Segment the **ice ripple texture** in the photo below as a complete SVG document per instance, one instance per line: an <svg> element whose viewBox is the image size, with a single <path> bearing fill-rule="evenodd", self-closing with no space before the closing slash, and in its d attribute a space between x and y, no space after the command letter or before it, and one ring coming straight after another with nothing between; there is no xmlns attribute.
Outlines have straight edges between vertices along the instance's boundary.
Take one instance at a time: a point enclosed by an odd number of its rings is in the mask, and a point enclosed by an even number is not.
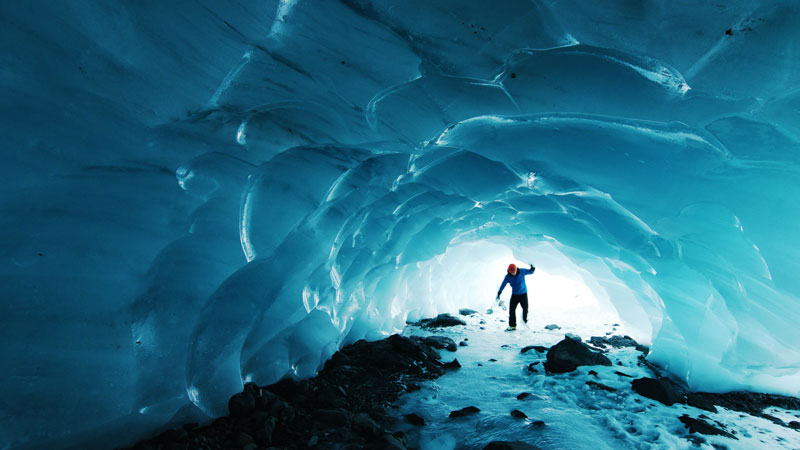
<svg viewBox="0 0 800 450"><path fill-rule="evenodd" d="M475 278L492 245L509 248L520 261L552 259L552 271L574 270L653 346L650 358L700 390L745 388L797 395L800 382L800 258L799 157L800 12L792 2L734 2L727 6L654 1L634 8L622 1L576 6L576 2L355 1L270 1L207 5L9 3L1 5L3 54L0 71L5 188L0 196L3 237L0 375L0 447L94 445L106 438L124 442L171 419L224 414L227 398L247 381L268 384L285 376L310 377L339 346L363 338L377 338L402 328L405 321L480 303L468 296L480 290ZM462 256L463 264L440 256L451 250Z"/></svg>

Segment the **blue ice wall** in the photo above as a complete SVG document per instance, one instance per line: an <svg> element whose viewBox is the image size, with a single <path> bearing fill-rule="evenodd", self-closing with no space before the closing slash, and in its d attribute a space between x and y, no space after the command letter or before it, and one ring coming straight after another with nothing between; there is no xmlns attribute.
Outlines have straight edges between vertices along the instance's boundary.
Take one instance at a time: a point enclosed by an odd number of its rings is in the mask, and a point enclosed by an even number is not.
<svg viewBox="0 0 800 450"><path fill-rule="evenodd" d="M265 385L285 376L308 377L343 343L390 334L411 319L480 301L463 295L498 247L527 262L556 251L551 270L576 270L634 326L652 331L653 359L699 390L755 389L797 395L800 382L800 219L800 10L794 2L738 1L721 5L682 1L380 1L242 1L221 2L5 2L0 5L0 128L3 136L0 202L0 342L0 448L121 445L171 420L224 413L226 399L248 379ZM453 247L466 256L458 266L440 256Z"/></svg>

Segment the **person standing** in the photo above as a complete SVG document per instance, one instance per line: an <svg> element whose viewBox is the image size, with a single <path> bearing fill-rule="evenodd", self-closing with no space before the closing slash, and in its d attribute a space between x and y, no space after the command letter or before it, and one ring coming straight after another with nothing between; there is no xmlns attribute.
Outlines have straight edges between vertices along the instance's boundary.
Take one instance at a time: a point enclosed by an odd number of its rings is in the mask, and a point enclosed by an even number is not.
<svg viewBox="0 0 800 450"><path fill-rule="evenodd" d="M522 314L523 322L527 323L528 304L527 289L524 277L531 274L535 271L535 267L531 265L530 269L518 269L515 264L510 264L504 279L497 294L497 299L499 302L501 293L507 284L511 286L512 290L512 294L510 302L509 315L509 326L505 331L513 331L516 327L516 316L515 311L518 304L522 306Z"/></svg>

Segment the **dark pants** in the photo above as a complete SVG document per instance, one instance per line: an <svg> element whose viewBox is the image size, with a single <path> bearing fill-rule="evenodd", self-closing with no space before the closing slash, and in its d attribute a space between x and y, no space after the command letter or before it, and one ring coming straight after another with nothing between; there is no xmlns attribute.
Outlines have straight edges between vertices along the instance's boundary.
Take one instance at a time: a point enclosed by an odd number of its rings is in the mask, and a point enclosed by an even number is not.
<svg viewBox="0 0 800 450"><path fill-rule="evenodd" d="M522 308L522 314L523 322L527 323L528 305L528 300L527 293L524 293L511 296L509 312L509 325L512 327L516 327L516 310L518 303Z"/></svg>

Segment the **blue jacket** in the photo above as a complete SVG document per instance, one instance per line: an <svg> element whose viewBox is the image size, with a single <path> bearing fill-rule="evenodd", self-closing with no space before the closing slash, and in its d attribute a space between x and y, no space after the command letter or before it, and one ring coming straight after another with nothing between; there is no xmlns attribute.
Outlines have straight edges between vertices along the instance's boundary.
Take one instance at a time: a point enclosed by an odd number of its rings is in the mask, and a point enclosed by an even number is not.
<svg viewBox="0 0 800 450"><path fill-rule="evenodd" d="M532 266L528 269L517 268L517 275L506 274L498 292L499 297L507 283L512 287L512 295L527 294L527 288L524 277L531 274L535 271L535 267Z"/></svg>

